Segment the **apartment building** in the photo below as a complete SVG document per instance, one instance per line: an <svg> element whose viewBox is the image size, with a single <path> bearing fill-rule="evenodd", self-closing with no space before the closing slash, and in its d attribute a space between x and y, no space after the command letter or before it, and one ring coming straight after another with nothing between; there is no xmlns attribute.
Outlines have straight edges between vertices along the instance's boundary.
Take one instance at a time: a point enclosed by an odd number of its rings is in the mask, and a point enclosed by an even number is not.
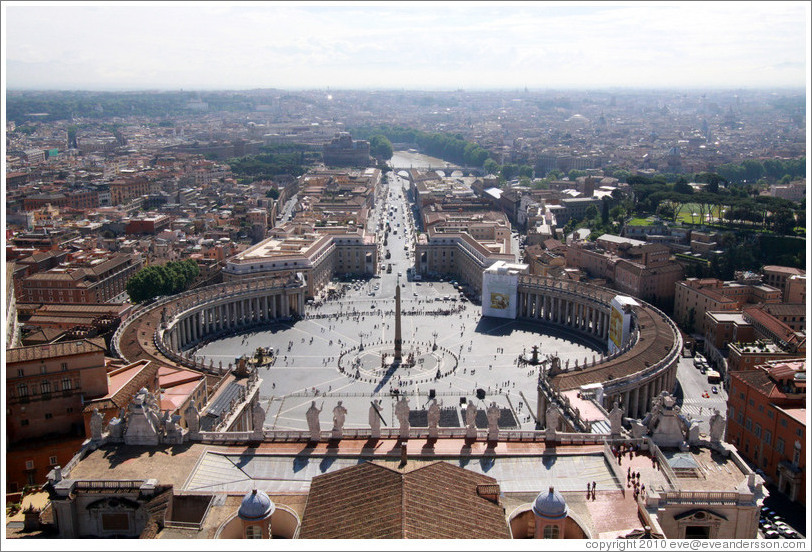
<svg viewBox="0 0 812 552"><path fill-rule="evenodd" d="M138 253L100 253L94 252L57 267L27 276L16 281L17 298L19 302L34 303L105 303L113 300L124 292L128 279L143 266L143 257Z"/></svg>
<svg viewBox="0 0 812 552"><path fill-rule="evenodd" d="M46 345L6 349L6 432L8 445L6 470L8 492L16 492L26 485L43 483L48 472L54 465L67 463L76 451L84 435L84 425L82 411L84 400L105 395L107 391L107 383L103 340L78 340Z"/></svg>
<svg viewBox="0 0 812 552"><path fill-rule="evenodd" d="M690 278L676 283L674 302L674 319L681 325L690 331L704 335L708 329L705 314L710 311L721 312L739 311L745 304L764 303L777 303L781 301L781 291L775 288L761 284L742 283L735 281L724 282L714 278Z"/></svg>
<svg viewBox="0 0 812 552"><path fill-rule="evenodd" d="M419 236L415 248L415 273L422 275L443 275L453 277L471 287L474 293L481 295L483 271L497 261L501 260L510 263L516 263L515 255L502 244L495 242L481 243L465 231L446 231L441 227L431 227L426 233Z"/></svg>
<svg viewBox="0 0 812 552"><path fill-rule="evenodd" d="M739 454L765 473L789 499L805 505L807 500L805 490L806 442L806 375L804 358L760 363L752 369L732 373L728 397L727 430L726 440L737 447Z"/></svg>
<svg viewBox="0 0 812 552"><path fill-rule="evenodd" d="M789 295L797 296L799 291L796 287L805 288L805 271L797 268L773 265L766 265L760 270L763 275L764 283L782 291L784 302L804 302L802 301L791 301ZM799 278L792 277L803 277L802 286L798 286ZM790 291L790 282L793 282L792 288Z"/></svg>
<svg viewBox="0 0 812 552"><path fill-rule="evenodd" d="M292 277L301 272L306 284L306 297L314 297L337 274L375 274L378 270L377 246L374 234L368 234L362 229L351 229L344 227L318 228L305 223L289 222L269 231L270 237L236 255L227 261L223 271L224 281L235 281L247 278L266 277Z"/></svg>

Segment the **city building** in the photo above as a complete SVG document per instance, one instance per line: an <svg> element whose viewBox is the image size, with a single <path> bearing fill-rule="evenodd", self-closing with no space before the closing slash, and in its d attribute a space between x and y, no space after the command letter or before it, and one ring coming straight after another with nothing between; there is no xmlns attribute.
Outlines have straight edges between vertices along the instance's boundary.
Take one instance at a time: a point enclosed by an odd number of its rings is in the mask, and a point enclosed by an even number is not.
<svg viewBox="0 0 812 552"><path fill-rule="evenodd" d="M674 317L676 321L690 332L694 332L703 336L707 331L706 313L710 311L739 311L745 304L766 303L777 303L781 302L782 293L779 289L756 282L730 281L726 282L713 278L700 279L696 278L690 278L676 283L674 309Z"/></svg>
<svg viewBox="0 0 812 552"><path fill-rule="evenodd" d="M804 302L791 299L797 299L799 294L796 288L798 280L802 278L801 282L804 285L799 286L802 290L805 286L805 271L798 268L772 265L767 265L762 267L761 272L763 276L764 283L782 291L784 302ZM793 294L793 298L790 298L789 294ZM792 289L789 288L792 282Z"/></svg>
<svg viewBox="0 0 812 552"><path fill-rule="evenodd" d="M268 277L289 277L300 273L305 281L307 297L315 297L335 275L356 274L375 274L378 270L378 252L374 235L366 233L363 228L355 229L337 227L323 228L301 223L288 222L269 231L270 237L228 259L222 273L225 282L232 282L247 278Z"/></svg>
<svg viewBox="0 0 812 552"><path fill-rule="evenodd" d="M740 455L758 469L784 494L791 500L805 505L807 501L805 472L807 439L806 434L806 363L804 359L789 359L763 362L751 368L731 373L728 400L728 411L726 440L735 445Z"/></svg>
<svg viewBox="0 0 812 552"><path fill-rule="evenodd" d="M41 346L6 348L6 432L8 444L6 462L7 492L17 492L25 486L43 483L48 472L54 465L64 465L76 451L84 435L84 426L82 413L83 401L106 394L107 386L104 342L99 340L77 340Z"/></svg>
<svg viewBox="0 0 812 552"><path fill-rule="evenodd" d="M120 298L125 291L126 283L143 265L142 256L138 253L116 253L110 254L94 252L74 256L72 262L16 280L18 301L28 303L102 303L115 301Z"/></svg>
<svg viewBox="0 0 812 552"><path fill-rule="evenodd" d="M324 163L329 166L367 166L371 161L369 142L362 140L353 140L350 134L346 132L338 132L329 143L324 144L323 149L323 155Z"/></svg>
<svg viewBox="0 0 812 552"><path fill-rule="evenodd" d="M611 287L621 292L646 300L666 308L670 307L674 297L674 286L683 276L682 266L677 262L671 260L669 248L665 245L648 243L630 238L624 238L604 233L595 242L575 241L568 246L565 253L567 266L584 270L590 278L604 281Z"/></svg>

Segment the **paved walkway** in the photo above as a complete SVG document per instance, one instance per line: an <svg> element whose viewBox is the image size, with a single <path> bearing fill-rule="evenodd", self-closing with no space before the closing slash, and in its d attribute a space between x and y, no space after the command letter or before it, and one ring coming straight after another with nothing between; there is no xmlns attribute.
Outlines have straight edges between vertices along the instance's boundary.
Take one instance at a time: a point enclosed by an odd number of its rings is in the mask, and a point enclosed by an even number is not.
<svg viewBox="0 0 812 552"><path fill-rule="evenodd" d="M411 469L438 460L447 461L469 470L495 477L499 482L503 492L537 492L552 485L563 491L579 491L586 488L586 484L595 481L601 490L620 491L620 485L604 457L601 446L590 445L578 447L545 447L544 443L499 443L492 447L483 442L469 443L462 439L442 439L433 443L423 438L406 441L407 462L402 462L400 441L394 440L344 440L337 443L320 443L314 446L304 446L300 443L263 444L251 449L219 448L206 451L183 486L185 490L217 492L248 492L255 486L272 493L307 492L313 477L370 460L380 461L401 469Z"/></svg>

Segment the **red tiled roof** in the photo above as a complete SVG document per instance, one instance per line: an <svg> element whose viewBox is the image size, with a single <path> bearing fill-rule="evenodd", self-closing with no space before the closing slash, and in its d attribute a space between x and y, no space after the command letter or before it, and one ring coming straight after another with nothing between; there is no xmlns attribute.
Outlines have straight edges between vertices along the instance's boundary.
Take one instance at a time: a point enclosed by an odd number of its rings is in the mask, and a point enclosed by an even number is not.
<svg viewBox="0 0 812 552"><path fill-rule="evenodd" d="M362 464L313 478L302 521L301 538L390 538L511 538L502 507L476 493L478 485L498 485L495 479L440 461L405 474L371 462Z"/></svg>

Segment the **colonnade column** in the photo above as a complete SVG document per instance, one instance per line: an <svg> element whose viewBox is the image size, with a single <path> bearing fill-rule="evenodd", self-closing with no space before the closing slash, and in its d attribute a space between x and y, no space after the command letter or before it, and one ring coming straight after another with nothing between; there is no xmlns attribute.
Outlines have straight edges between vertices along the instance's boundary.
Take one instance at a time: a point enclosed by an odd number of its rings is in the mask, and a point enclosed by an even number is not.
<svg viewBox="0 0 812 552"><path fill-rule="evenodd" d="M649 383L643 385L640 389L641 397L641 416L645 415L645 413L649 410L650 406Z"/></svg>
<svg viewBox="0 0 812 552"><path fill-rule="evenodd" d="M639 418L639 407L640 391L637 387L631 390L630 399L630 416L634 418Z"/></svg>

